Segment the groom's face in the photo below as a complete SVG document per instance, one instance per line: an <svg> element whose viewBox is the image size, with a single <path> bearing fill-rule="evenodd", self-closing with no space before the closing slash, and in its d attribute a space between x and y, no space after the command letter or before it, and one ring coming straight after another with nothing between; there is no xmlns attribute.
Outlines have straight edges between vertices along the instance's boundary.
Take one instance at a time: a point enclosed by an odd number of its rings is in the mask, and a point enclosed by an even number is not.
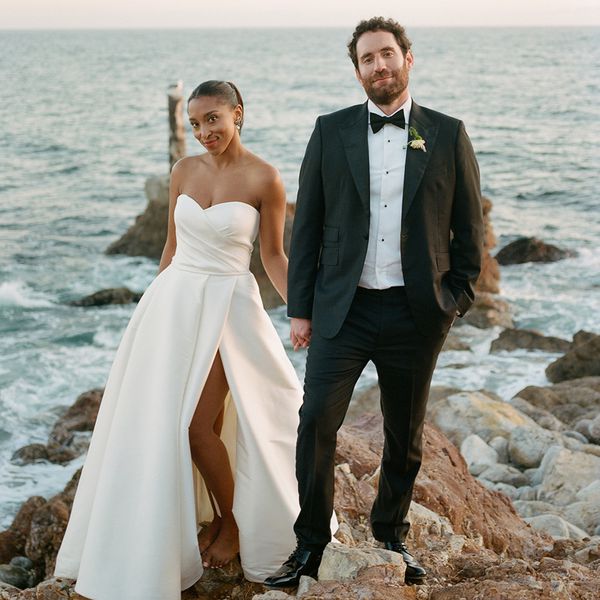
<svg viewBox="0 0 600 600"><path fill-rule="evenodd" d="M370 99L377 105L388 105L398 98L407 89L409 80L409 72L413 64L413 56L409 49L405 56L392 33L385 31L374 31L362 34L358 40L356 46L358 62L356 76Z"/></svg>

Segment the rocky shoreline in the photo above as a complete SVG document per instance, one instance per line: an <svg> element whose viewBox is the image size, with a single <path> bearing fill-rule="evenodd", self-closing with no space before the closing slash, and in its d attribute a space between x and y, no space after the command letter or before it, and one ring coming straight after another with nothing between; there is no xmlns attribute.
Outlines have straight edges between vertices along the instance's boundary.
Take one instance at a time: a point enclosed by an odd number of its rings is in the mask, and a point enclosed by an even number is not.
<svg viewBox="0 0 600 600"><path fill-rule="evenodd" d="M424 439L424 462L416 483L410 518L412 523L408 543L430 573L426 585L410 587L403 584L403 565L396 555L381 549L369 533L368 516L376 490L383 442L378 387L355 394L345 423L338 436L335 479L335 507L340 523L337 542L329 545L316 581L304 578L295 596L244 581L238 562L206 573L201 580L181 595L183 600L225 599L250 600L302 598L306 600L359 598L367 600L413 599L442 600L490 598L597 600L600 590L600 335L579 331L571 341L543 336L538 332L515 329L509 305L499 297L499 264L490 252L496 243L490 219L491 202L485 199L486 251L475 306L451 333L443 350L469 351L461 333L464 324L480 328L499 327L503 329L489 350L494 353L539 350L563 355L545 369L550 386L527 386L507 402L484 390L474 391L437 387L431 389ZM55 560L65 529L79 476L79 470L62 492L47 500L36 495L24 503L8 530L0 532L0 600L78 599L72 581L52 579ZM103 393L97 389L82 393L53 426L47 444L32 444L17 451L12 458L16 465L39 460L65 464L86 452ZM148 207L125 236L108 251L159 257L163 242L168 178L153 178L147 183ZM119 289L102 291L72 304L87 306L138 300L135 293ZM508 254L517 263L519 248L535 253L528 260L555 260L566 255L551 247L546 253L542 242L518 242ZM257 248L251 263L267 308L281 303L261 266ZM286 221L286 243L288 243L294 209L290 204Z"/></svg>

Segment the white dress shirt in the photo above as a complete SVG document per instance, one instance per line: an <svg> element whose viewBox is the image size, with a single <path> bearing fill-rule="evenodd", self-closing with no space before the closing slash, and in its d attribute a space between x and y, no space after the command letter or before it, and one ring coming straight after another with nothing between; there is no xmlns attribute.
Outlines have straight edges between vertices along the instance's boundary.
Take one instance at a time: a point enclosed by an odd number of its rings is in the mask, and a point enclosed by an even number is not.
<svg viewBox="0 0 600 600"><path fill-rule="evenodd" d="M400 245L403 193L409 122L412 100L410 96L398 110L404 110L406 128L402 129L392 124L386 124L376 134L371 130L369 117L368 130L368 144L370 179L370 220L368 246L365 262L358 286L373 289L385 289L395 286L404 286L401 258L401 249ZM368 100L368 111L384 116L388 116L370 100Z"/></svg>

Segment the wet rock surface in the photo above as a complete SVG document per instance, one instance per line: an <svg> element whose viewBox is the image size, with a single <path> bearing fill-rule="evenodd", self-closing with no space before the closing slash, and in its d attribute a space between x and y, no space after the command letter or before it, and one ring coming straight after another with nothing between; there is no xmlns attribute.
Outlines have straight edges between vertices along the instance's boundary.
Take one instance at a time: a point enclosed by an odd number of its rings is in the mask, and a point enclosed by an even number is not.
<svg viewBox="0 0 600 600"><path fill-rule="evenodd" d="M570 250L561 249L551 244L548 244L534 237L522 237L510 243L499 251L496 255L496 259L500 265L504 265L519 264L529 262L553 262L576 255Z"/></svg>

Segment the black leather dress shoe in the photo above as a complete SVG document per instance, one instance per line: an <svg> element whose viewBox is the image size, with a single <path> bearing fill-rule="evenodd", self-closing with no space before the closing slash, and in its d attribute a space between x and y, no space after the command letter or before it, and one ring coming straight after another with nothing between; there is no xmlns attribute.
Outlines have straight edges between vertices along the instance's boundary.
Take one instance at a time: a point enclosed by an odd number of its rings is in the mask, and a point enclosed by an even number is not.
<svg viewBox="0 0 600 600"><path fill-rule="evenodd" d="M276 573L268 577L264 582L266 586L274 588L280 588L297 587L299 583L300 579L303 575L316 578L322 557L322 551L312 551L298 546Z"/></svg>
<svg viewBox="0 0 600 600"><path fill-rule="evenodd" d="M405 544L401 542L385 542L384 545L385 549L396 552L402 555L404 561L406 566L405 577L405 584L422 584L427 576L427 572L417 561L411 554Z"/></svg>

